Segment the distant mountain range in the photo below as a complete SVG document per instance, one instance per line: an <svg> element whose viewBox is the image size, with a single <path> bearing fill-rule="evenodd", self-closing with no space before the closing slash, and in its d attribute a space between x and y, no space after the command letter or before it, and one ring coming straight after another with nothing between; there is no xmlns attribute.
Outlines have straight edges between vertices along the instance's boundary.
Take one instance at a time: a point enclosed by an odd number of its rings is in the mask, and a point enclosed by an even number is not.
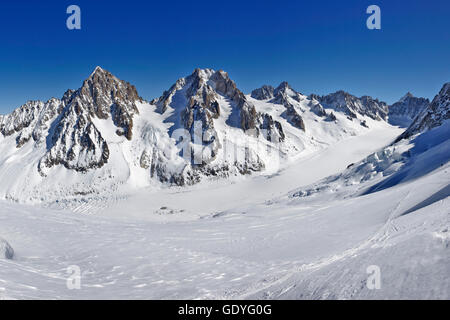
<svg viewBox="0 0 450 320"><path fill-rule="evenodd" d="M302 152L314 151L346 137L363 134L373 127L388 125L410 126L400 138L405 138L432 127L449 118L449 83L445 86L431 104L427 99L414 97L409 93L393 106L368 96L356 97L344 91L322 96L301 94L284 81L276 88L264 86L247 95L240 91L226 72L207 69L196 69L191 75L180 79L159 98L149 102L141 98L133 85L117 78L98 66L78 90L68 90L61 99L54 98L46 102L30 101L10 114L0 117L0 196L19 201L44 201L84 195L107 195L122 189L164 185L182 186L196 183L204 179L230 178L253 173L275 171L284 163L290 161Z"/></svg>

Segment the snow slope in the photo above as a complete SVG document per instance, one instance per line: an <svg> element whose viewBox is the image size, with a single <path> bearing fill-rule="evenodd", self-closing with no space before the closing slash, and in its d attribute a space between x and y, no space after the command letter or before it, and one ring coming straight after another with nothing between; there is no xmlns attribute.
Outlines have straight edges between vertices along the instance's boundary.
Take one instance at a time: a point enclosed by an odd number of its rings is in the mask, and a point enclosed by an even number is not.
<svg viewBox="0 0 450 320"><path fill-rule="evenodd" d="M349 162L357 162L374 151L367 142L377 149L393 140L400 132L388 127L364 136L356 136L343 141L326 150L298 159L295 166L271 176L250 178L239 184L201 184L177 191L137 196L130 201L115 204L103 212L91 216L3 202L0 207L0 232L16 250L15 260L0 260L0 298L13 299L34 298L87 299L91 298L142 299L202 299L293 298L297 299L426 298L450 299L449 213L448 182L450 168L448 162L418 177L366 195L347 191L348 196L331 198L326 192L310 197L290 197L292 189L307 185L345 168ZM378 265L381 271L381 289L371 291L366 287L367 269L369 265ZM81 290L67 290L67 268L73 265L81 267ZM158 196L164 199L161 203L174 206L153 211ZM368 188L378 181L367 180L357 186ZM218 198L204 201L214 193ZM223 202L215 203L222 195Z"/></svg>
<svg viewBox="0 0 450 320"><path fill-rule="evenodd" d="M68 203L66 207L77 212L106 214L113 216L120 216L127 211L127 217L134 216L141 219L160 220L189 220L208 215L216 214L243 204L253 204L284 195L300 185L308 185L320 179L344 170L350 163L357 161L371 154L374 149L379 149L392 142L402 130L380 123L380 127L360 136L353 136L314 152L305 153L294 159L277 173L255 176L250 179L242 178L229 181L217 181L201 183L197 185L180 188L172 188L159 190L145 189L131 194L126 198L104 208L99 208L96 203ZM168 207L167 211L172 210L180 214L170 215L162 214L160 207Z"/></svg>

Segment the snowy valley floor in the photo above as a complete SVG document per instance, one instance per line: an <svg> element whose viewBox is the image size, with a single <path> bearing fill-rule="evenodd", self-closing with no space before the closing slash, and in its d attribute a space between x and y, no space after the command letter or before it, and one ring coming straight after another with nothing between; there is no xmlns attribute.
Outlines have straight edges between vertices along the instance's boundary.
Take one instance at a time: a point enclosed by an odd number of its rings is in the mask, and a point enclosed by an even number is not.
<svg viewBox="0 0 450 320"><path fill-rule="evenodd" d="M70 211L27 206L0 201L0 236L11 244L16 254L14 260L0 259L0 298L9 299L297 299L327 299L450 298L450 273L449 162L421 177L375 193L359 197L329 198L326 194L308 198L291 199L286 194L299 187L305 186L338 172L391 142L401 130L388 128L373 131L364 136L353 137L326 149L299 159L291 166L275 175L254 177L231 183L202 184L184 189L169 189L154 193L142 191L125 199L103 205L98 203L81 203ZM381 289L369 290L366 285L367 267L372 265L379 266L381 273ZM66 285L68 266L79 266L82 273L80 290L69 290Z"/></svg>

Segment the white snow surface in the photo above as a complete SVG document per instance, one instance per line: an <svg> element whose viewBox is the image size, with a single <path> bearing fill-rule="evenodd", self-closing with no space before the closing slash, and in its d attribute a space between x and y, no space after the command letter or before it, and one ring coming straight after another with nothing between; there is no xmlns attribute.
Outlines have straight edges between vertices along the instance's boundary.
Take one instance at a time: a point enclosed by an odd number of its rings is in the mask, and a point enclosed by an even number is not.
<svg viewBox="0 0 450 320"><path fill-rule="evenodd" d="M367 132L333 141L326 141L327 146L303 153L276 173L237 178L232 180L207 181L185 188L141 188L121 193L119 198L80 199L68 202L65 210L0 201L0 235L14 245L15 260L0 259L0 299L297 299L450 299L450 218L448 143L448 126L431 130L425 135L389 147L401 150L400 154L377 174L377 166L367 167L374 155L383 164L381 155L402 130L374 120ZM81 289L69 290L67 286L67 267L76 265L81 269ZM367 268L373 265L380 267L381 289L370 290L366 285L368 277ZM365 168L370 177L347 183L345 173L354 168ZM340 183L333 192L325 188L305 196L299 191L312 189L332 180ZM139 171L125 171L135 186L142 186L148 183ZM439 164L427 170L420 163L428 157L438 160ZM117 145L131 143L112 135L110 141ZM136 156L130 151L121 155L129 161ZM408 157L399 155L414 149ZM322 127L309 130L334 130ZM116 159L113 165L118 165L122 160ZM256 107L265 108L263 101ZM66 204L58 203L55 207L60 208ZM22 160L28 162L24 151ZM62 174L61 180L71 178Z"/></svg>

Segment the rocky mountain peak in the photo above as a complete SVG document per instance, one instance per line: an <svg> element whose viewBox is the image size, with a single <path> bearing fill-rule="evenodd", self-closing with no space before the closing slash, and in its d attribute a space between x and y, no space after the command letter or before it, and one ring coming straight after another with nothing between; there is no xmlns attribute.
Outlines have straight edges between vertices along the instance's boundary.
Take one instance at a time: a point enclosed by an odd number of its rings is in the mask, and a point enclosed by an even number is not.
<svg viewBox="0 0 450 320"><path fill-rule="evenodd" d="M409 91L398 101L404 101L409 98L414 98L414 95L410 92Z"/></svg>
<svg viewBox="0 0 450 320"><path fill-rule="evenodd" d="M106 70L99 66L96 66L94 70L92 72L88 78L88 79L92 79L96 77L102 76L103 75L107 75L112 76L112 74Z"/></svg>
<svg viewBox="0 0 450 320"><path fill-rule="evenodd" d="M196 68L191 75L186 78L189 82L189 80L194 81L206 83L211 76L211 75L215 73L216 72L212 69L206 68L207 69Z"/></svg>
<svg viewBox="0 0 450 320"><path fill-rule="evenodd" d="M114 103L120 103L133 104L137 101L141 100L135 87L128 82L120 80L107 71L97 66L93 73L84 81L82 86L79 90L80 95L81 95L91 103L95 112L99 118L105 118L106 114L108 113L106 109Z"/></svg>
<svg viewBox="0 0 450 320"><path fill-rule="evenodd" d="M285 92L285 91L290 89L291 91L292 89L289 84L288 82L284 81L280 83L280 84L275 90L274 94L276 95L280 93L281 92Z"/></svg>
<svg viewBox="0 0 450 320"><path fill-rule="evenodd" d="M317 97L319 101L324 107L333 109L337 111L341 111L348 115L348 119L354 119L358 117L357 115L367 116L378 121L387 119L388 109L388 105L384 102L380 101L369 96L363 96L359 98L349 93L342 90L339 90L334 93L321 97Z"/></svg>
<svg viewBox="0 0 450 320"><path fill-rule="evenodd" d="M232 115L220 120L232 127L239 128L249 134L258 136L263 133L266 139L272 141L284 139L281 125L267 115L256 112L255 107L237 87L236 83L229 77L228 73L222 70L216 71L212 69L195 69L191 75L180 79L158 99L153 101L160 113L168 115L174 124L170 130L175 130L180 125L190 133L193 138L198 138L191 141L197 149L200 142L205 151L203 159L207 161L214 160L221 147L216 128L216 122L223 114L223 107ZM198 123L201 123L201 132L198 131Z"/></svg>
<svg viewBox="0 0 450 320"><path fill-rule="evenodd" d="M415 117L419 114L430 104L429 100L425 98L421 98L413 96L409 91L407 94L403 96L400 100L389 107L389 123L393 125L397 125L403 127L408 127L412 122Z"/></svg>
<svg viewBox="0 0 450 320"><path fill-rule="evenodd" d="M439 126L443 124L446 121L450 119L450 82L444 84L438 95L436 95L432 102L415 117L412 123L404 133L398 137L396 141L408 138L414 135Z"/></svg>
<svg viewBox="0 0 450 320"><path fill-rule="evenodd" d="M268 85L264 85L260 88L256 89L251 92L251 97L258 100L265 100L272 99L274 96L274 89L272 86Z"/></svg>
<svg viewBox="0 0 450 320"><path fill-rule="evenodd" d="M70 103L78 109L88 111L90 116L94 116L103 119L112 118L114 123L118 128L117 135L123 135L130 141L132 137L133 116L139 113L136 103L142 101L135 87L128 82L120 80L109 72L97 66L94 71L83 83L82 87L72 95Z"/></svg>
<svg viewBox="0 0 450 320"><path fill-rule="evenodd" d="M45 176L49 168L61 164L67 168L82 172L95 168L99 168L106 164L109 158L109 150L107 142L95 124L94 118L103 119L111 119L118 135L132 141L133 121L134 116L140 113L136 104L143 101L139 96L135 87L129 83L120 79L98 66L83 83L81 88L75 91L69 90L64 94L60 108L60 114L54 125L55 129L50 134L47 145L47 152L38 165L40 174Z"/></svg>

